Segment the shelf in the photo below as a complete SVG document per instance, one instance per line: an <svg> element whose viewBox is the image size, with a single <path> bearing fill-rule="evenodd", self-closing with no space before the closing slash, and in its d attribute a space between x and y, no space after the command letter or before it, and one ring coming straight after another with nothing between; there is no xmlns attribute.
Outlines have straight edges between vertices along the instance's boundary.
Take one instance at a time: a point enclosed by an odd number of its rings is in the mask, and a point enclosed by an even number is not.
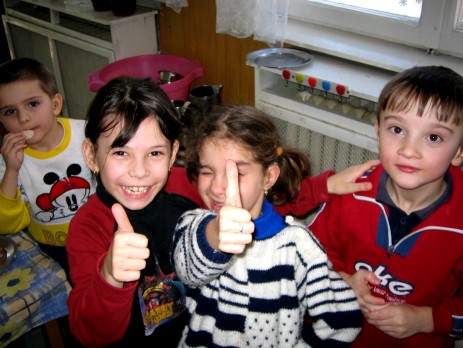
<svg viewBox="0 0 463 348"><path fill-rule="evenodd" d="M308 65L298 68L292 68L286 69L291 72L290 82L296 83L296 74L301 74L307 77L311 76L337 84L341 84L347 88L350 95L358 98L376 102L383 86L388 82L395 73L393 72L369 67L319 53L312 53L313 59ZM278 69L261 67L263 68L255 68L277 75L284 82L283 69Z"/></svg>
<svg viewBox="0 0 463 348"><path fill-rule="evenodd" d="M37 59L47 66L54 75L59 89L64 98L63 115L84 119L88 106L95 95L88 87L88 78L89 74L117 60L139 55L157 54L158 50L157 42L156 19L157 10L150 7L138 6L134 15L123 17L115 16L112 11L98 12L93 9L90 0L4 0L5 13L2 17L11 57L28 57Z"/></svg>
<svg viewBox="0 0 463 348"><path fill-rule="evenodd" d="M110 11L102 11L104 12L95 11L92 6L85 3L84 5L78 2L59 0L24 0L22 1L11 1L10 5L6 6L6 11L8 14L10 10L18 9L18 12L23 12L24 7L28 5L37 11L41 8L43 9L47 9L79 18L104 25L111 25L125 22L132 21L138 17L142 18L147 16L151 16L157 13L158 11L152 8L138 6L134 15L123 17L116 16ZM28 13L30 16L35 17L34 13Z"/></svg>
<svg viewBox="0 0 463 348"><path fill-rule="evenodd" d="M308 65L299 68L289 69L291 76L284 73L284 69L264 68L255 68L255 105L272 116L296 127L301 127L348 144L367 150L373 157L377 150L376 137L374 125L377 116L376 111L378 97L383 86L395 74L378 69L373 75L371 69L355 63L344 61L320 54L316 54ZM308 76L345 86L345 93L338 94L335 89L323 90L318 84L312 89L307 82ZM288 141L292 141L291 137L286 137Z"/></svg>
<svg viewBox="0 0 463 348"><path fill-rule="evenodd" d="M76 2L72 0L7 0L5 8L6 14L11 20L19 19L24 21L63 35L72 39L80 40L99 47L114 51L114 56L116 60L139 54L153 54L157 52L157 39L155 23L155 15L158 11L152 8L138 6L134 15L123 17L117 17L110 11L99 12L94 10L92 5L80 5L84 2Z"/></svg>

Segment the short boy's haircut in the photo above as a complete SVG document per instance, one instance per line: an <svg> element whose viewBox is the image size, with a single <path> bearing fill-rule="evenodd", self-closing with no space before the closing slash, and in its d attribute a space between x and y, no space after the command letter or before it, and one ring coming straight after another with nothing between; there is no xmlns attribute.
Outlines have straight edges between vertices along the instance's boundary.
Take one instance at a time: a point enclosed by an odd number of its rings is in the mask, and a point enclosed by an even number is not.
<svg viewBox="0 0 463 348"><path fill-rule="evenodd" d="M399 112L400 111L407 111L418 103L418 108L417 115L421 117L425 111L427 107L431 107L434 112L437 120L443 122L450 121L457 125L463 124L463 77L447 67L439 66L418 66L403 71L392 78L384 87L380 95L377 108L377 119L379 124L381 112L386 110Z"/></svg>
<svg viewBox="0 0 463 348"><path fill-rule="evenodd" d="M58 93L58 92L53 74L41 63L35 59L27 58L17 58L6 62L0 65L0 85L8 84L19 81L33 81L37 80L39 82L40 88L52 98Z"/></svg>

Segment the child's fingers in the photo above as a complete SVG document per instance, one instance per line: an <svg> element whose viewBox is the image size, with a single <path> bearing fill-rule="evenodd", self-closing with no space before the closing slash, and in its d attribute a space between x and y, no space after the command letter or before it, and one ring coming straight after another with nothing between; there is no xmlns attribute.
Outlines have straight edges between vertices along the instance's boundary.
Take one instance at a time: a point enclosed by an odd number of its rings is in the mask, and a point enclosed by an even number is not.
<svg viewBox="0 0 463 348"><path fill-rule="evenodd" d="M232 160L226 160L226 171L228 183L227 184L225 201L225 205L241 208L242 207L241 202L240 194L239 192L238 171L236 163Z"/></svg>
<svg viewBox="0 0 463 348"><path fill-rule="evenodd" d="M135 232L131 224L123 207L119 203L115 203L111 208L114 217L116 221L118 227L118 231L117 231L119 235L135 234L129 238L123 238L126 244L134 247L143 249L147 247L148 243L147 237L141 234ZM140 252L144 253L147 252L143 250Z"/></svg>
<svg viewBox="0 0 463 348"><path fill-rule="evenodd" d="M128 218L126 213L123 208L119 203L115 203L111 208L114 217L118 226L118 230L120 231L129 232L134 232L133 228Z"/></svg>
<svg viewBox="0 0 463 348"><path fill-rule="evenodd" d="M359 166L359 171L363 173L367 172L372 170L380 164L380 160L378 159L372 159L374 160L370 160L364 163Z"/></svg>

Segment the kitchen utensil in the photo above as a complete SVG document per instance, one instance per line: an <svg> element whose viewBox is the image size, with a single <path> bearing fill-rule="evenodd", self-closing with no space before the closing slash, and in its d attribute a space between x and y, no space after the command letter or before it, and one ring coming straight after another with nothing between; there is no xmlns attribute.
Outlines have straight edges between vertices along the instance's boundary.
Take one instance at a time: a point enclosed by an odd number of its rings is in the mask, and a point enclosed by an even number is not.
<svg viewBox="0 0 463 348"><path fill-rule="evenodd" d="M221 102L220 98L220 94L222 89L222 85L202 85L191 90L189 95L191 103L198 108L200 113L204 115L211 109L213 105L217 105Z"/></svg>
<svg viewBox="0 0 463 348"><path fill-rule="evenodd" d="M136 0L110 0L111 5L111 9L114 15L120 17L129 16L134 14L136 10Z"/></svg>
<svg viewBox="0 0 463 348"><path fill-rule="evenodd" d="M188 100L190 87L191 83L196 79L204 75L204 70L198 61L191 60L181 57L164 54L153 54L151 55L143 55L130 57L116 61L107 65L100 69L90 73L88 79L88 86L91 92L95 92L112 79L122 76L128 76L138 78L150 78L154 83L159 79L159 70L167 70L183 75L183 78L168 84L159 85L166 93L171 100Z"/></svg>
<svg viewBox="0 0 463 348"><path fill-rule="evenodd" d="M111 9L111 5L110 0L92 0L93 9L96 11L100 12L105 11L110 11Z"/></svg>
<svg viewBox="0 0 463 348"><path fill-rule="evenodd" d="M0 236L0 272L4 269L13 261L16 254L17 245L9 238L4 236Z"/></svg>
<svg viewBox="0 0 463 348"><path fill-rule="evenodd" d="M312 59L312 55L307 52L299 50L286 48L269 48L267 49L263 49L252 52L247 55L247 64L252 66L259 67L265 67L282 69L283 68L299 67L308 64Z"/></svg>
<svg viewBox="0 0 463 348"><path fill-rule="evenodd" d="M173 100L171 101L176 109L179 116L182 117L185 113L187 109L190 105L191 104L189 101L177 100Z"/></svg>
<svg viewBox="0 0 463 348"><path fill-rule="evenodd" d="M183 75L167 70L160 70L158 71L159 75L158 83L159 85L168 84L177 81L183 78Z"/></svg>

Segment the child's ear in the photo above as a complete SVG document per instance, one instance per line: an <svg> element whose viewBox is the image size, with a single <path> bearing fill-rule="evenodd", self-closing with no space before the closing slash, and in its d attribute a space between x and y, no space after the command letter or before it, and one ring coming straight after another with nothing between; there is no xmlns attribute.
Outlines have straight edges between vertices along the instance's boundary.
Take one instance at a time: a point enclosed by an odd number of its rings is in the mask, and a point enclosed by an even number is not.
<svg viewBox="0 0 463 348"><path fill-rule="evenodd" d="M463 163L463 145L461 145L458 149L456 153L451 162L452 165L454 166L461 167Z"/></svg>
<svg viewBox="0 0 463 348"><path fill-rule="evenodd" d="M175 162L176 158L180 145L179 141L177 140L175 140L172 145L172 152L170 161L169 166L169 170L171 166L172 167Z"/></svg>
<svg viewBox="0 0 463 348"><path fill-rule="evenodd" d="M88 138L87 138L83 141L82 148L83 154L88 167L95 174L99 173L99 168L98 164L96 160L96 154L94 146Z"/></svg>
<svg viewBox="0 0 463 348"><path fill-rule="evenodd" d="M61 94L59 93L56 93L52 99L52 102L53 114L56 115L56 116L61 114L61 112L63 104L63 98Z"/></svg>
<svg viewBox="0 0 463 348"><path fill-rule="evenodd" d="M276 162L272 164L271 164L267 170L266 173L264 186L267 189L271 188L275 183L277 180L280 174L280 168Z"/></svg>
<svg viewBox="0 0 463 348"><path fill-rule="evenodd" d="M379 137L379 123L377 119L374 124L376 136Z"/></svg>

